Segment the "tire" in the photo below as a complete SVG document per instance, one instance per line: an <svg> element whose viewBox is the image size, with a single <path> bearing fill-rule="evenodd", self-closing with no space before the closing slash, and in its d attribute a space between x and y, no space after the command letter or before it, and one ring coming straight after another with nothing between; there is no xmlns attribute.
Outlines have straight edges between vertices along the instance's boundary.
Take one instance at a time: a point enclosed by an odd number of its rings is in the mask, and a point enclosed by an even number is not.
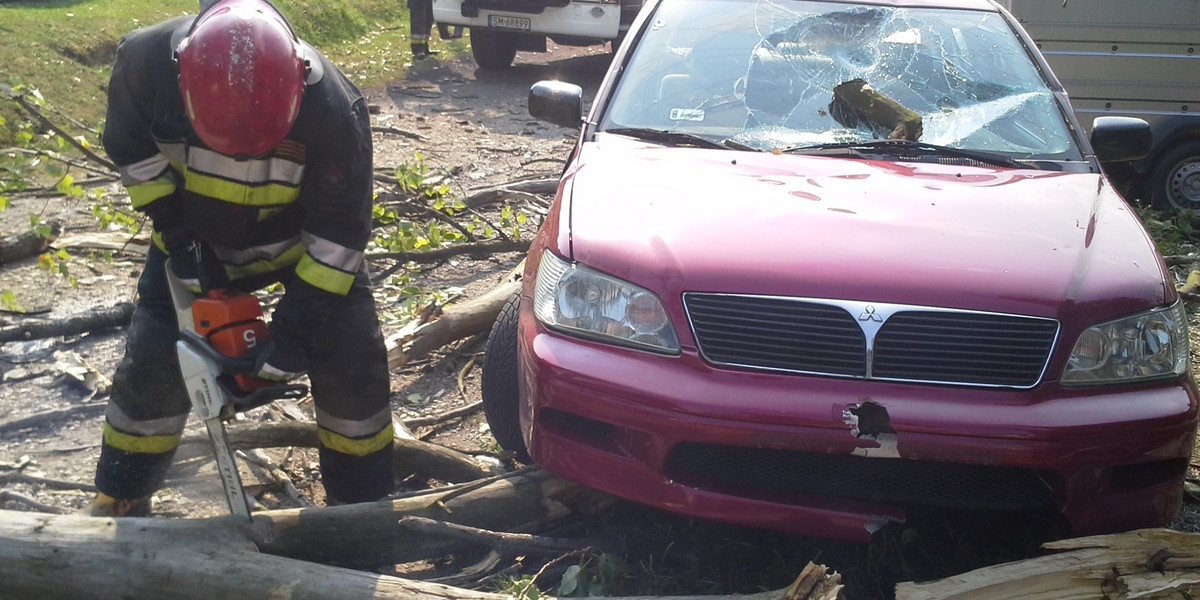
<svg viewBox="0 0 1200 600"><path fill-rule="evenodd" d="M486 419L493 436L503 449L514 453L518 460L529 464L530 460L521 430L519 410L520 394L519 389L517 348L520 295L516 294L508 300L499 313L486 340L481 379L482 403Z"/></svg>
<svg viewBox="0 0 1200 600"><path fill-rule="evenodd" d="M1156 159L1148 180L1149 190L1147 194L1154 209L1175 212L1185 210L1192 210L1200 212L1200 141L1188 140L1174 145Z"/></svg>
<svg viewBox="0 0 1200 600"><path fill-rule="evenodd" d="M470 28L470 42L473 56L480 67L486 69L504 69L511 66L515 58L518 41L517 35L487 29Z"/></svg>

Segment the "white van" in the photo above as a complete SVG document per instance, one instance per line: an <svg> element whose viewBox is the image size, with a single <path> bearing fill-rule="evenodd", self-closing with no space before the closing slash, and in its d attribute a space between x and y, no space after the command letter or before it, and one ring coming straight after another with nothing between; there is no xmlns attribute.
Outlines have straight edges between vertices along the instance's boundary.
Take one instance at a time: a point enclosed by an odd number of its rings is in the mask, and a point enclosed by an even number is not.
<svg viewBox="0 0 1200 600"><path fill-rule="evenodd" d="M1104 165L1130 200L1137 199L1163 210L1200 210L1200 0L999 0L1028 31L1068 94L1079 121L1088 129L1096 116L1118 115L1139 117L1151 123L1154 139L1150 156L1132 163Z"/></svg>
<svg viewBox="0 0 1200 600"><path fill-rule="evenodd" d="M505 68L512 64L517 50L545 52L547 36L560 45L575 46L595 45L610 42L615 51L641 7L643 0L433 0L433 18L439 24L469 27L472 54L481 68Z"/></svg>

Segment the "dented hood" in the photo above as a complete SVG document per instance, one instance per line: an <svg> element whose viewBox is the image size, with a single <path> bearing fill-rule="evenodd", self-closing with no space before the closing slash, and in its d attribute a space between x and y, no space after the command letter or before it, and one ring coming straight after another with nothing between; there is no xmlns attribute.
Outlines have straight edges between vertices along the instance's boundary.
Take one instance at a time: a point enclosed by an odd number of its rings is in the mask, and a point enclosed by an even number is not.
<svg viewBox="0 0 1200 600"><path fill-rule="evenodd" d="M601 136L600 141L583 145L572 172L566 206L573 259L651 289L672 304L686 291L779 295L942 306L1063 318L1063 311L1083 311L1091 321L1160 305L1168 299L1164 268L1152 242L1126 203L1097 174L968 167L656 146L613 136Z"/></svg>

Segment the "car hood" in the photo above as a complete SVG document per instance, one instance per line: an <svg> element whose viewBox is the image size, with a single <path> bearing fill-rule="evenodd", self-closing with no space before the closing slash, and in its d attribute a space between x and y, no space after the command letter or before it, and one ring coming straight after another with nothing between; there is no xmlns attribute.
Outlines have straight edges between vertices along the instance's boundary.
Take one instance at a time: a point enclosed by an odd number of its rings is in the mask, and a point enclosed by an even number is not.
<svg viewBox="0 0 1200 600"><path fill-rule="evenodd" d="M1063 318L1063 311L1084 311L1093 320L1159 305L1168 300L1165 270L1152 241L1126 203L1096 174L984 168L659 146L603 135L601 141L584 144L569 177L569 252L575 260L644 286L669 299L688 291L747 293L942 306Z"/></svg>

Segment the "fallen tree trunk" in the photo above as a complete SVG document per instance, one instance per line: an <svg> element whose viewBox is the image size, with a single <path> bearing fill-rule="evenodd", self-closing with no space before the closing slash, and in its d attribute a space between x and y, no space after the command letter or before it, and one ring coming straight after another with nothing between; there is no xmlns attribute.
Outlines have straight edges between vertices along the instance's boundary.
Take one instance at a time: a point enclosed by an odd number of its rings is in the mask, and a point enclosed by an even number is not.
<svg viewBox="0 0 1200 600"><path fill-rule="evenodd" d="M490 470L465 454L440 445L413 439L397 437L394 441L393 461L397 474L406 475L414 473L454 483L471 481L492 475ZM318 431L315 422L272 422L274 423L232 424L227 427L227 434L231 445L236 449L275 448L286 447L319 448ZM181 443L190 450L194 448L195 455L186 451L176 457L181 459L200 454L211 454L212 446L207 434L186 435Z"/></svg>
<svg viewBox="0 0 1200 600"><path fill-rule="evenodd" d="M134 308L133 303L121 303L114 306L99 308L74 314L63 319L48 321L33 321L0 328L0 343L63 336L77 335L100 329L123 326L129 324Z"/></svg>
<svg viewBox="0 0 1200 600"><path fill-rule="evenodd" d="M362 598L395 597L359 594L360 585L378 580L366 574L320 568L316 563L367 568L439 556L464 547L462 541L413 531L398 524L401 517L413 515L495 530L523 530L542 522L608 503L607 497L537 470L400 499L353 505L258 512L251 523L229 516L200 519L107 519L0 511L0 598L212 598L216 597L265 598L285 590L299 591L297 581L308 587L304 591L337 589L309 579L305 572L323 573L323 578L344 584L346 593L291 596L287 598ZM432 592L400 586L407 594ZM227 588L230 579L239 585Z"/></svg>
<svg viewBox="0 0 1200 600"><path fill-rule="evenodd" d="M443 308L440 316L434 320L405 328L387 337L389 368L398 368L415 359L420 358L451 342L471 335L488 331L507 300L520 291L521 281L508 277L504 282L478 297L461 304L452 304ZM518 276L524 264L523 260L514 271Z"/></svg>
<svg viewBox="0 0 1200 600"><path fill-rule="evenodd" d="M227 529L195 527L188 523L143 519L117 520L4 511L0 524L0 590L5 598L128 600L171 598L177 600L209 600L213 598L315 600L368 600L381 599L430 600L510 600L510 595L476 591L312 563L259 553ZM786 590L720 597L730 600L832 600L837 595L810 596L801 593L832 587L821 581L831 579L837 589L836 574L826 576L823 566L804 570L818 575L816 586L802 577ZM710 595L674 598L678 600L716 599Z"/></svg>
<svg viewBox="0 0 1200 600"><path fill-rule="evenodd" d="M416 516L494 531L529 532L541 523L573 514L590 514L610 505L612 498L536 469L511 476L487 479L462 485L456 488L387 501L343 506L267 511L255 514L250 537L263 552L319 563L364 568L436 557L470 545L445 535L416 531L399 524L402 516Z"/></svg>
<svg viewBox="0 0 1200 600"><path fill-rule="evenodd" d="M51 223L51 235L47 237L31 230L12 236L0 239L0 265L35 256L49 249L51 243L61 231L61 225L57 223Z"/></svg>
<svg viewBox="0 0 1200 600"><path fill-rule="evenodd" d="M414 515L493 529L525 528L566 512L568 506L587 511L590 505L607 504L607 497L535 470L515 476L403 499L337 507L271 511L255 514L252 524L233 517L179 520L133 518L115 519L0 511L0 597L10 598L126 600L164 598L206 600L213 598L316 600L416 599L509 600L508 596L374 574L328 564L377 565L445 555L448 540L399 526L401 516ZM721 597L732 600L833 600L841 587L838 575L811 563L787 590Z"/></svg>
<svg viewBox="0 0 1200 600"><path fill-rule="evenodd" d="M1040 600L1137 598L1142 599L1192 598L1200 595L1200 535L1164 529L1144 529L1125 533L1068 539L1044 544L1043 548L1064 552L988 567L927 583L902 583L896 586L896 600Z"/></svg>

